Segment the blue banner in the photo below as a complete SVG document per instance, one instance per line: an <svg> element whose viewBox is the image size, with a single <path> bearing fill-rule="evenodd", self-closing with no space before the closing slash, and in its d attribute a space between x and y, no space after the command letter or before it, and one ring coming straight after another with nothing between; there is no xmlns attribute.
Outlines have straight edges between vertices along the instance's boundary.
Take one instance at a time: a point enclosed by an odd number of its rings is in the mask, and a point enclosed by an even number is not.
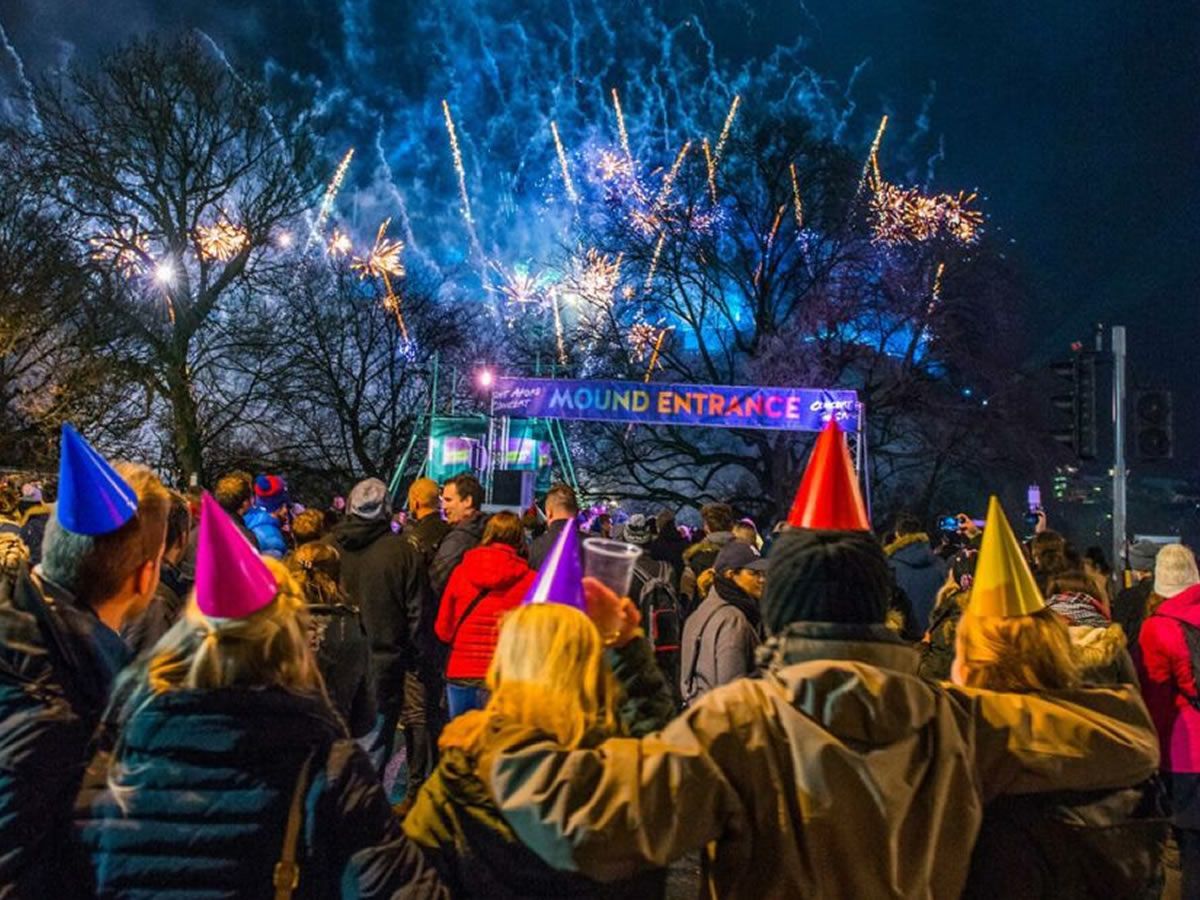
<svg viewBox="0 0 1200 900"><path fill-rule="evenodd" d="M492 392L493 414L519 418L548 418L594 420L611 422L808 431L818 431L833 417L845 431L857 431L859 406L856 392L847 390L645 383L637 382L497 377Z"/></svg>

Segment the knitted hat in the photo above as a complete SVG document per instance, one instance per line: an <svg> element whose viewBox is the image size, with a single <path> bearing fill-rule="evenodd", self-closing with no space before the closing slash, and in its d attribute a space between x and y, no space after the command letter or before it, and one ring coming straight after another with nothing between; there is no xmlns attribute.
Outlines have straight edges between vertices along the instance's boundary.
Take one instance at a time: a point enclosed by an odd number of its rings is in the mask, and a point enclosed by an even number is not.
<svg viewBox="0 0 1200 900"><path fill-rule="evenodd" d="M876 625L884 622L890 601L892 582L887 560L878 542L869 532L795 529L781 533L773 545L768 560L768 575L763 602L765 623L772 632L778 632L793 622L826 622Z"/></svg>
<svg viewBox="0 0 1200 900"><path fill-rule="evenodd" d="M255 504L269 512L274 512L289 501L286 484L280 476L265 474L261 474L254 479Z"/></svg>
<svg viewBox="0 0 1200 900"><path fill-rule="evenodd" d="M1162 546L1156 558L1153 592L1166 599L1172 598L1187 588L1200 582L1200 573L1197 568L1197 563L1191 549L1181 544L1170 544Z"/></svg>
<svg viewBox="0 0 1200 900"><path fill-rule="evenodd" d="M390 506L388 493L386 485L378 478L368 478L356 484L351 491L348 504L350 514L359 518L370 520L382 518L388 515Z"/></svg>
<svg viewBox="0 0 1200 900"><path fill-rule="evenodd" d="M768 562L762 558L754 546L742 540L732 540L725 544L716 556L712 566L713 570L719 573L727 569L748 569L754 571L768 571Z"/></svg>
<svg viewBox="0 0 1200 900"><path fill-rule="evenodd" d="M1129 545L1126 555L1129 568L1136 571L1153 572L1155 568L1155 563L1158 552L1163 545L1150 541L1140 540L1134 542Z"/></svg>

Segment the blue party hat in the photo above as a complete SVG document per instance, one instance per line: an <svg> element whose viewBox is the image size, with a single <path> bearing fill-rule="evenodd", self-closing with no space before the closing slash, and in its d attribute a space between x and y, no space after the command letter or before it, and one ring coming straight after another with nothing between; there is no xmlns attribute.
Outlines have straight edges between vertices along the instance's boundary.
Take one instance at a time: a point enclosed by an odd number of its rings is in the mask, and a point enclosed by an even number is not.
<svg viewBox="0 0 1200 900"><path fill-rule="evenodd" d="M572 520L567 523L555 544L540 568L537 577L523 601L525 604L558 603L574 607L586 613L586 606L582 582L583 575L577 523Z"/></svg>
<svg viewBox="0 0 1200 900"><path fill-rule="evenodd" d="M59 522L67 530L77 534L95 536L115 531L129 521L137 512L138 500L134 490L111 466L71 425L65 423L62 427L58 495L56 514Z"/></svg>

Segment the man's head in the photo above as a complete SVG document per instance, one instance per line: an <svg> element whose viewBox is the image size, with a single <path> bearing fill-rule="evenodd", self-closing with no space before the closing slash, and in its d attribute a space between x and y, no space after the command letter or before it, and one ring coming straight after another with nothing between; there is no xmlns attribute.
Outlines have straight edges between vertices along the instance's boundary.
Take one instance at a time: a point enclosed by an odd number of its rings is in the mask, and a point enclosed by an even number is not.
<svg viewBox="0 0 1200 900"><path fill-rule="evenodd" d="M907 513L903 513L897 516L894 527L894 533L897 538L907 535L914 534L919 534L923 532L920 520L914 515Z"/></svg>
<svg viewBox="0 0 1200 900"><path fill-rule="evenodd" d="M391 514L390 505L390 498L385 484L379 478L368 478L357 483L350 492L348 504L350 515L360 519L371 520L388 518Z"/></svg>
<svg viewBox="0 0 1200 900"><path fill-rule="evenodd" d="M568 520L576 517L579 511L577 498L575 492L569 485L562 483L552 485L547 493L545 501L545 509L547 521Z"/></svg>
<svg viewBox="0 0 1200 900"><path fill-rule="evenodd" d="M232 516L239 516L244 514L249 507L253 498L253 481L248 472L236 471L223 476L217 481L213 494L214 498L218 504L226 513Z"/></svg>
<svg viewBox="0 0 1200 900"><path fill-rule="evenodd" d="M627 543L642 546L649 544L654 536L651 525L655 521L638 512L629 517L624 527L623 538Z"/></svg>
<svg viewBox="0 0 1200 900"><path fill-rule="evenodd" d="M663 508L655 515L657 533L662 534L666 534L675 529L675 514L673 510L667 508Z"/></svg>
<svg viewBox="0 0 1200 900"><path fill-rule="evenodd" d="M702 506L701 511L701 517L705 531L709 534L731 531L733 523L733 509L726 503L713 503Z"/></svg>
<svg viewBox="0 0 1200 900"><path fill-rule="evenodd" d="M763 597L768 564L751 544L740 540L735 540L726 544L716 556L712 568L718 574L732 581L743 591L758 600Z"/></svg>
<svg viewBox="0 0 1200 900"><path fill-rule="evenodd" d="M592 528L592 532L605 538L610 538L612 534L612 519L610 515L606 514L600 514L595 520Z"/></svg>
<svg viewBox="0 0 1200 900"><path fill-rule="evenodd" d="M96 536L83 535L68 531L59 522L56 514L49 519L43 545L42 570L47 578L71 591L79 602L89 605L111 626L143 610L157 588L171 502L170 496L158 478L146 467L129 463L116 463L113 468L133 490L138 500L138 512L117 530Z"/></svg>
<svg viewBox="0 0 1200 900"><path fill-rule="evenodd" d="M794 622L828 622L848 624L876 625L884 623L891 598L891 579L887 560L878 542L869 532L793 529L780 534L771 549L766 590L764 597L764 619L771 632L779 632Z"/></svg>
<svg viewBox="0 0 1200 900"><path fill-rule="evenodd" d="M1154 572L1157 555L1162 545L1152 541L1139 540L1130 544L1127 551L1127 566L1137 574L1144 577L1150 575Z"/></svg>
<svg viewBox="0 0 1200 900"><path fill-rule="evenodd" d="M282 518L286 516L290 500L286 484L283 478L277 475L263 474L256 477L253 484L254 494L254 504L270 513L278 518Z"/></svg>
<svg viewBox="0 0 1200 900"><path fill-rule="evenodd" d="M759 536L756 528L752 522L740 521L733 524L731 528L731 532L735 540L749 544L757 548Z"/></svg>
<svg viewBox="0 0 1200 900"><path fill-rule="evenodd" d="M431 478L419 478L413 482L409 489L407 499L408 509L414 519L420 519L439 510L439 491L437 483Z"/></svg>
<svg viewBox="0 0 1200 900"><path fill-rule="evenodd" d="M169 491L170 503L167 518L164 552L164 560L173 565L177 564L185 552L191 535L191 516L188 498L176 491Z"/></svg>
<svg viewBox="0 0 1200 900"><path fill-rule="evenodd" d="M442 505L448 522L452 525L469 520L480 511L484 497L483 488L476 477L468 473L464 473L455 476L445 483L442 493Z"/></svg>

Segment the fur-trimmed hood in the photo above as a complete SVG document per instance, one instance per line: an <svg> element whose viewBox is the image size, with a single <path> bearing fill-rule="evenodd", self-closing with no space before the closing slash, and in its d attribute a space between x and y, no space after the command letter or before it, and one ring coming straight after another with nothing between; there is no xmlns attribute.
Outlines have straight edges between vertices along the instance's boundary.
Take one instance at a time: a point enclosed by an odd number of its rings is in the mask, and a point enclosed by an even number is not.
<svg viewBox="0 0 1200 900"><path fill-rule="evenodd" d="M1089 669L1107 666L1115 662L1127 646L1127 638L1122 627L1115 623L1104 627L1070 626L1069 631L1076 660L1082 668Z"/></svg>

